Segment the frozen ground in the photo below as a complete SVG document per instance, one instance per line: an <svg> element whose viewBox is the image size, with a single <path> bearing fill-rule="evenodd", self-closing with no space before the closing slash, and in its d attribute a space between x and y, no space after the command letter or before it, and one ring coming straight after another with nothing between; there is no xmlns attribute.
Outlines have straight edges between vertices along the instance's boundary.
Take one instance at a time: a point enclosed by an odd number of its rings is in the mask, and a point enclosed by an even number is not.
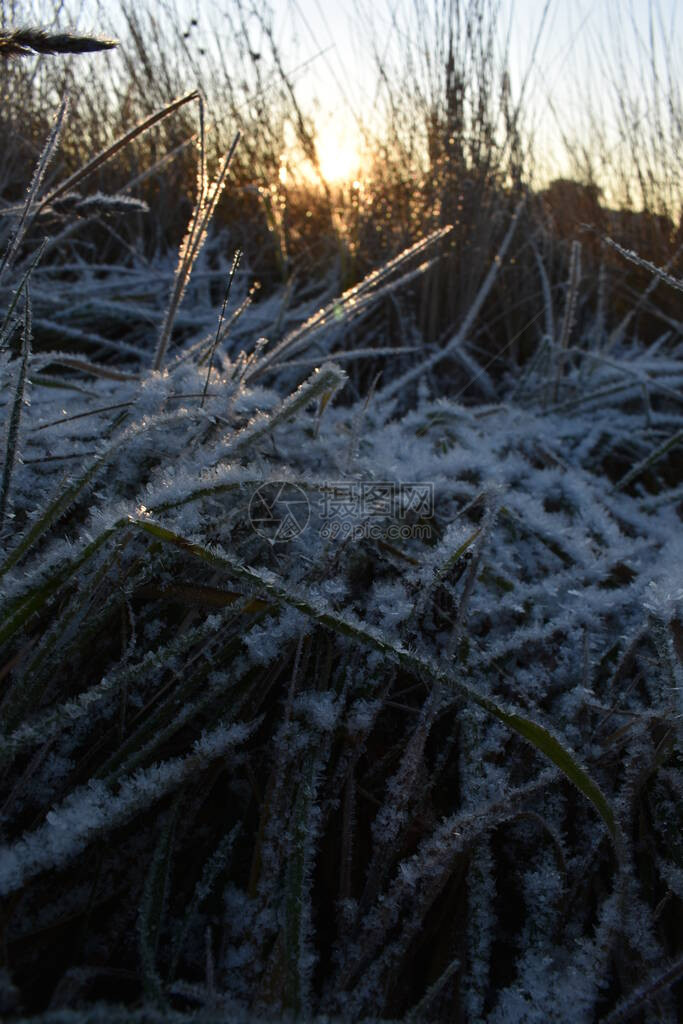
<svg viewBox="0 0 683 1024"><path fill-rule="evenodd" d="M460 336L445 361L406 328L402 345L362 327L376 306L425 271L426 244L341 299L304 297L288 308L282 294L251 306L239 275L218 343L209 264L199 262L176 322L184 340L170 347L161 370L149 369L164 296L154 283L170 266L106 274L91 266L34 271L30 309L6 327L0 366L4 447L1 621L3 811L0 889L13 908L6 935L21 979L52 956L56 925L74 917L84 930L77 958L61 964L78 1004L99 988L98 964L141 975L150 1001L255 1015L281 1005L305 1019L422 1019L502 1022L623 1020L630 997L644 1021L675 1021L678 1007L663 978L672 968L683 884L680 838L680 725L683 645L682 418L683 352L672 331L651 347L589 331L562 350L546 336L524 371L493 372ZM384 370L376 388L360 393L364 361ZM455 364L467 385L451 394L443 370ZM268 496L271 521L253 513L258 493ZM45 350L51 336L83 354ZM54 1021L96 1017L55 1011Z"/></svg>

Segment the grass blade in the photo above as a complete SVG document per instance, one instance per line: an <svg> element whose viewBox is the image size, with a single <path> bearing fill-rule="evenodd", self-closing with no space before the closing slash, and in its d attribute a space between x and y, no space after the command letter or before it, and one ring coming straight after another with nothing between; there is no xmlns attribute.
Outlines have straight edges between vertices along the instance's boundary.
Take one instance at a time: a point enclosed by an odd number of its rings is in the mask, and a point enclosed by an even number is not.
<svg viewBox="0 0 683 1024"><path fill-rule="evenodd" d="M235 137L219 168L212 184L207 188L203 187L205 180L203 167L204 155L203 130L200 134L200 157L199 194L186 235L180 248L174 283L162 326L152 368L156 370L161 368L167 350L176 316L196 259L206 239L208 227L226 182L227 173L240 137L239 131Z"/></svg>
<svg viewBox="0 0 683 1024"><path fill-rule="evenodd" d="M493 699L481 694L430 659L396 645L376 630L356 620L320 608L303 594L293 592L273 576L242 564L228 555L216 553L177 534L150 520L131 520L131 524L158 539L181 548L187 553L217 567L222 567L244 581L263 590L275 601L289 605L326 627L378 651L421 678L425 676L454 688L466 699L473 701L521 736L553 763L594 806L606 826L619 857L622 853L621 839L614 811L599 787L567 748L543 726L515 711L508 711Z"/></svg>
<svg viewBox="0 0 683 1024"><path fill-rule="evenodd" d="M21 359L14 399L8 425L7 443L2 480L0 484L0 530L2 530L6 512L12 474L17 456L18 448L19 430L31 348L31 310L29 290L26 283L26 291Z"/></svg>
<svg viewBox="0 0 683 1024"><path fill-rule="evenodd" d="M71 191L129 143L153 126L186 104L198 98L199 94L196 90L181 97L170 103L144 120L109 146L104 149L61 183L42 200L37 210L38 214L57 199Z"/></svg>
<svg viewBox="0 0 683 1024"><path fill-rule="evenodd" d="M48 167L57 148L64 120L68 106L68 98L64 98L61 104L54 125L41 154L33 176L17 227L0 265L0 281L4 273L13 262L25 234L35 213L39 212L38 195Z"/></svg>
<svg viewBox="0 0 683 1024"><path fill-rule="evenodd" d="M200 405L203 407L208 389L215 351L219 340L232 285L233 281L242 253L238 248L235 253L230 271L222 308L219 318L215 338L209 354L206 379Z"/></svg>
<svg viewBox="0 0 683 1024"><path fill-rule="evenodd" d="M145 884L138 922L140 960L143 974L144 986L148 996L157 1004L164 1005L162 983L157 966L158 946L164 918L170 879L171 863L175 829L181 802L181 794L178 795L159 838L152 860Z"/></svg>

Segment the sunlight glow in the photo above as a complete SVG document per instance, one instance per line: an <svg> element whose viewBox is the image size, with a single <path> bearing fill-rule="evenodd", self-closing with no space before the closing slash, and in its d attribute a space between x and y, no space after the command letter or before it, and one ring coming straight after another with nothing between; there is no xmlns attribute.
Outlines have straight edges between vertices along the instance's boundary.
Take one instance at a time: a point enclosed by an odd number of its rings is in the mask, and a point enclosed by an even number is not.
<svg viewBox="0 0 683 1024"><path fill-rule="evenodd" d="M359 153L354 146L332 137L319 140L318 150L321 173L328 182L336 182L347 181L355 177L358 173L361 161Z"/></svg>
<svg viewBox="0 0 683 1024"><path fill-rule="evenodd" d="M355 190L361 189L361 182L364 160L356 133L346 125L337 123L324 126L318 129L315 138L318 168L302 153L301 148L295 141L289 139L289 145L282 155L278 175L280 184L287 186L298 181L315 186L321 184L321 176L327 186L339 187L348 185Z"/></svg>
<svg viewBox="0 0 683 1024"><path fill-rule="evenodd" d="M359 175L362 163L362 158L356 141L349 129L341 130L333 124L329 124L318 131L316 139L316 146L321 174L328 184L339 184L351 181ZM317 177L314 168L308 165L305 172L313 178Z"/></svg>

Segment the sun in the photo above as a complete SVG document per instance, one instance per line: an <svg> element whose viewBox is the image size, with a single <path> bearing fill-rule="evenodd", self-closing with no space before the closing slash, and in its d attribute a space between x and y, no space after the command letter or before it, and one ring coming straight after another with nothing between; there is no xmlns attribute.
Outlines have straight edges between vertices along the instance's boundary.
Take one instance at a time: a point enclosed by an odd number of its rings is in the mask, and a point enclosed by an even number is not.
<svg viewBox="0 0 683 1024"><path fill-rule="evenodd" d="M330 123L318 129L315 136L315 140L318 168L309 160L301 156L292 159L292 153L281 167L279 177L283 184L287 183L291 171L295 178L299 175L313 184L319 184L321 175L327 185L341 185L352 181L359 176L363 162L358 142L353 133L347 126Z"/></svg>
<svg viewBox="0 0 683 1024"><path fill-rule="evenodd" d="M364 163L364 148L355 126L342 116L335 120L330 119L316 127L314 139L317 159L317 165L303 154L301 145L294 139L289 139L287 147L282 155L278 177L283 186L299 182L318 187L323 183L328 187L340 187L354 183L354 187L359 187L357 183L362 178Z"/></svg>
<svg viewBox="0 0 683 1024"><path fill-rule="evenodd" d="M362 161L358 146L348 131L335 131L334 126L330 125L317 134L316 145L321 174L328 183L340 183L353 180L359 173Z"/></svg>

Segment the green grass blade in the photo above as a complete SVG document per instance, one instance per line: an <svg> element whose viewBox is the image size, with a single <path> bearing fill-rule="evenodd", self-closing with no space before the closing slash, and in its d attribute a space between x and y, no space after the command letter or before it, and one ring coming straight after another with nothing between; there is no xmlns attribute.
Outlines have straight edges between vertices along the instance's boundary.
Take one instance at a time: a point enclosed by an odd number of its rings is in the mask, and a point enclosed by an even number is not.
<svg viewBox="0 0 683 1024"><path fill-rule="evenodd" d="M565 775L595 807L606 826L620 857L621 843L617 821L611 806L597 784L579 764L572 753L544 727L517 712L507 710L492 699L483 695L431 660L390 641L379 632L360 622L333 612L322 611L303 594L288 589L272 573L262 573L224 554L218 554L179 535L150 520L130 520L133 525L158 539L176 546L213 566L222 567L244 581L263 590L275 601L287 604L332 630L377 650L420 677L426 675L456 689L465 698L473 701L530 743L562 771Z"/></svg>

